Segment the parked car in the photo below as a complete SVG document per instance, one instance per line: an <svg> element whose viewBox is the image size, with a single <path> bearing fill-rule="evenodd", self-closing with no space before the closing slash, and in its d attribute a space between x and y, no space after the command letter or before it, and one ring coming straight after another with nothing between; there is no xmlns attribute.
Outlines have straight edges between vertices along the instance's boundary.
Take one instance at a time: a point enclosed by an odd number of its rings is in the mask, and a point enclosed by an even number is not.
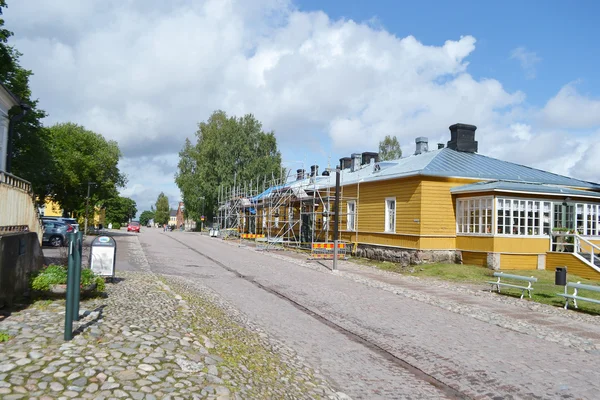
<svg viewBox="0 0 600 400"><path fill-rule="evenodd" d="M128 223L127 228L127 232L135 232L140 233L140 223L135 221L131 221L133 222Z"/></svg>
<svg viewBox="0 0 600 400"><path fill-rule="evenodd" d="M44 230L42 240L43 243L47 243L54 247L58 247L66 245L67 241L66 234L74 232L74 228L70 225L59 221L45 220L47 221L43 221L43 228Z"/></svg>
<svg viewBox="0 0 600 400"><path fill-rule="evenodd" d="M65 223L71 225L73 228L75 233L79 232L79 224L78 224L76 219L72 218L58 217L41 217L42 221L56 221Z"/></svg>

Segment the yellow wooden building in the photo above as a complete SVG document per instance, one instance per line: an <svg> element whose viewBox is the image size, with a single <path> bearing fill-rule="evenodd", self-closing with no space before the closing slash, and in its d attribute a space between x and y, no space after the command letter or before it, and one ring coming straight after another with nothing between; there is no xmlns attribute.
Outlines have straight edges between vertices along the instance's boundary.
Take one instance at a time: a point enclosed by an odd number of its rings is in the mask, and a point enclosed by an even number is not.
<svg viewBox="0 0 600 400"><path fill-rule="evenodd" d="M62 206L57 202L48 197L45 200L43 205L38 209L40 217L64 217L64 212ZM97 206L95 206L93 216L90 216L90 225L95 226L106 225L105 220L105 209ZM83 225L83 216L78 219L78 224ZM71 214L69 217L73 217Z"/></svg>
<svg viewBox="0 0 600 400"><path fill-rule="evenodd" d="M426 138L417 138L415 154L394 161L379 161L375 153L356 154L340 159L341 176L340 239L353 244L358 255L407 263L434 261L455 261L498 269L552 269L566 265L569 272L592 279L600 279L600 185L477 154L476 126L456 123L450 127L450 141L431 150ZM314 166L309 175L300 170L295 181L272 187L243 203L240 223L241 231L284 237L283 231L297 243L331 240L335 173L318 176L318 167ZM312 229L305 235L307 225Z"/></svg>

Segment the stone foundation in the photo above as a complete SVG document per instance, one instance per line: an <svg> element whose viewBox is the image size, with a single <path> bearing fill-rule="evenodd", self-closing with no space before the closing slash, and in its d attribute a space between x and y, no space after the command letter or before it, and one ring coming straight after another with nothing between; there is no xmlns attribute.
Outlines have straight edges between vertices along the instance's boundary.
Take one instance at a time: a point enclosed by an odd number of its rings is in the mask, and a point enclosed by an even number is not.
<svg viewBox="0 0 600 400"><path fill-rule="evenodd" d="M359 244L356 251L356 256L380 261L387 261L397 263L404 266L427 263L434 263L438 262L445 263L462 263L462 252L455 250L418 250Z"/></svg>

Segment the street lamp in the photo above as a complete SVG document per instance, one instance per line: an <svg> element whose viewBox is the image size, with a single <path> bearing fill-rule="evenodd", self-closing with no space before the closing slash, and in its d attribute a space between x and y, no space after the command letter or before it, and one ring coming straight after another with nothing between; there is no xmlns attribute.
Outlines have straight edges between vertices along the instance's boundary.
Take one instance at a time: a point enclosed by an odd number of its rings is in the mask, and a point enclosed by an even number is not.
<svg viewBox="0 0 600 400"><path fill-rule="evenodd" d="M332 270L337 271L338 248L339 232L339 212L340 190L340 169L338 166L335 170L327 168L327 170L332 172L335 171L336 175L335 195L334 206L334 231L333 235L334 247L334 252L333 265Z"/></svg>
<svg viewBox="0 0 600 400"><path fill-rule="evenodd" d="M96 183L94 182L89 182L89 180L87 184L88 186L86 201L85 221L84 235L87 235L88 219L88 212L90 193L90 188L93 184L95 187Z"/></svg>

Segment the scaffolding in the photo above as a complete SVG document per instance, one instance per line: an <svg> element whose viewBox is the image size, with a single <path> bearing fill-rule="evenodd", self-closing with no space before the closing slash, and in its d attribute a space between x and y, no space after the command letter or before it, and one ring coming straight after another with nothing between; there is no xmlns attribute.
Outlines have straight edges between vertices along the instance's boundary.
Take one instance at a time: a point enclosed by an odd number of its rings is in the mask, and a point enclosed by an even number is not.
<svg viewBox="0 0 600 400"><path fill-rule="evenodd" d="M256 234L257 248L263 250L280 249L284 247L291 247L311 250L315 243L327 243L332 241L333 231L335 192L335 173L331 176L327 174L318 175L317 166L312 166L310 174L306 174L303 169L298 169L295 181L291 179L289 172L285 177L266 179L259 186L259 178L250 182L227 188L219 187L217 223L221 230L221 236L226 239L231 238L242 239L242 234ZM340 210L338 221L339 227L348 217L346 210ZM340 194L340 204L357 198L345 197L341 185ZM354 215L358 214L356 209Z"/></svg>

